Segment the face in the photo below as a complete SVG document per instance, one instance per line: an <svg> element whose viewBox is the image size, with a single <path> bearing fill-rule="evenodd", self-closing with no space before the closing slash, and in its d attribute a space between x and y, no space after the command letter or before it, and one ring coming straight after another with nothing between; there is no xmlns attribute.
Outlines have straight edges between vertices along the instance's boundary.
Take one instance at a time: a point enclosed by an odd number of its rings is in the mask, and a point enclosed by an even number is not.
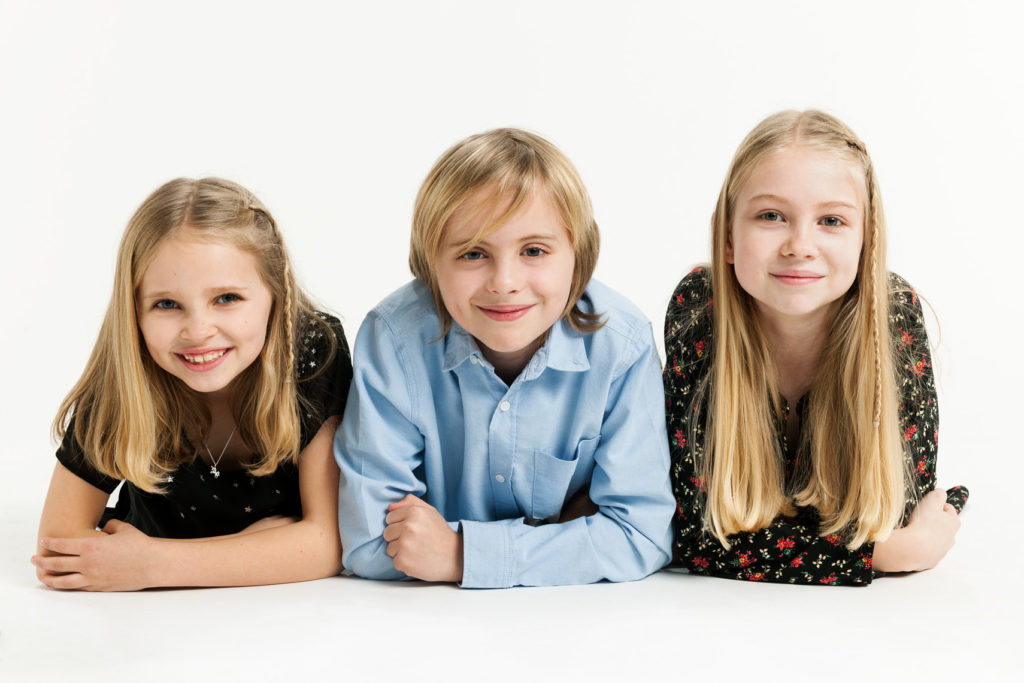
<svg viewBox="0 0 1024 683"><path fill-rule="evenodd" d="M740 286L755 299L758 313L770 324L781 326L805 323L819 324L826 320L831 305L849 290L857 276L863 240L866 189L863 171L855 164L830 151L799 145L785 147L762 160L755 168L737 195L726 260L733 265Z"/></svg>
<svg viewBox="0 0 1024 683"><path fill-rule="evenodd" d="M436 260L435 269L442 300L451 317L475 338L484 356L501 372L517 375L545 340L548 331L561 317L566 307L571 287L575 257L569 234L546 192L534 191L502 226L471 247L466 246L495 212L481 210L480 201L472 198L454 214L446 228ZM511 199L493 209L500 213Z"/></svg>
<svg viewBox="0 0 1024 683"><path fill-rule="evenodd" d="M258 357L263 347L273 299L271 292L259 275L255 258L250 254L228 244L190 239L182 233L163 242L143 277L137 293L137 318L147 349L157 365L198 392L212 394L226 391L234 379Z"/></svg>

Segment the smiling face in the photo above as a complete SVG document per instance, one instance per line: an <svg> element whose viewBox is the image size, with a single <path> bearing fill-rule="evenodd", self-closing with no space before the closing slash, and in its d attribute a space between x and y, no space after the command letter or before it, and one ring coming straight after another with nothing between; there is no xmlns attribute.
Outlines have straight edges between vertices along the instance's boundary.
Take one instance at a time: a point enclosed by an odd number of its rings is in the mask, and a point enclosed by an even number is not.
<svg viewBox="0 0 1024 683"><path fill-rule="evenodd" d="M575 257L569 234L546 192L534 190L504 224L477 243L471 244L491 216L501 214L508 204L495 207L480 207L481 198L488 196L484 189L472 197L452 217L445 230L435 263L436 278L444 305L451 317L475 338L483 354L503 377L516 377L543 342L548 331L565 313L572 283Z"/></svg>
<svg viewBox="0 0 1024 683"><path fill-rule="evenodd" d="M859 166L830 151L796 144L787 146L769 155L756 166L736 196L726 258L733 265L739 285L755 300L758 313L772 326L825 322L831 305L848 291L856 279L864 237L865 177Z"/></svg>
<svg viewBox="0 0 1024 683"><path fill-rule="evenodd" d="M174 236L164 241L146 271L138 288L136 299L136 315L147 349L157 365L198 392L212 394L228 389L234 379L258 357L264 346L273 297L259 274L255 257L229 244L189 239L186 227Z"/></svg>

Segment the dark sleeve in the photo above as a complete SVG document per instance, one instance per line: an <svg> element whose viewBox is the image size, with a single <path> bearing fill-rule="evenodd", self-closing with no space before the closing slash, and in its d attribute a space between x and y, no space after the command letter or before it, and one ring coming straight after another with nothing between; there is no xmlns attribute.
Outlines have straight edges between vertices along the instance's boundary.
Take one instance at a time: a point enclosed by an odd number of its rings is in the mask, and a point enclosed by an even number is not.
<svg viewBox="0 0 1024 683"><path fill-rule="evenodd" d="M713 302L708 273L699 269L683 279L674 293L666 317L666 367L664 372L667 423L670 446L672 484L677 503L673 544L674 564L696 573L743 580L809 584L859 585L870 584L873 544L867 544L853 552L847 549L840 535L818 536L819 520L814 508L799 508L795 517L777 517L771 525L754 532L742 532L729 537L730 548L726 549L714 536L704 530L704 509L705 487L698 473L698 463L703 456L707 398L701 395L701 384L710 371L713 345L713 330L710 312Z"/></svg>
<svg viewBox="0 0 1024 683"><path fill-rule="evenodd" d="M324 313L316 312L317 320L307 320L296 361L299 367L299 380L297 388L302 410L302 447L308 445L326 418L343 415L352 374L351 355L341 323L337 318Z"/></svg>
<svg viewBox="0 0 1024 683"><path fill-rule="evenodd" d="M61 444L56 453L57 460L72 473L98 489L108 494L112 493L120 482L120 480L104 475L96 470L94 466L88 461L74 437L75 418L71 418Z"/></svg>
<svg viewBox="0 0 1024 683"><path fill-rule="evenodd" d="M909 284L897 275L890 273L890 325L894 340L894 355L899 385L898 389L900 397L899 421L903 439L907 446L918 499L935 488L939 414L930 349L922 307L918 296ZM968 495L967 487L953 486L947 492L947 500L959 513L966 503Z"/></svg>

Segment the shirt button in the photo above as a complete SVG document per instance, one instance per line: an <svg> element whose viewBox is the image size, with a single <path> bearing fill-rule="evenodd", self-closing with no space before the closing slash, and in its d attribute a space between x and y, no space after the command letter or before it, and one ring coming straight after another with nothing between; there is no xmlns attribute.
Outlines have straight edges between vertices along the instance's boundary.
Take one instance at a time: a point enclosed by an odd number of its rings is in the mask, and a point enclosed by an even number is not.
<svg viewBox="0 0 1024 683"><path fill-rule="evenodd" d="M504 483L505 479L504 475L500 473L495 476L496 481L500 483Z"/></svg>
<svg viewBox="0 0 1024 683"><path fill-rule="evenodd" d="M472 356L471 359L471 363L474 364L480 364L480 361L476 356Z"/></svg>
<svg viewBox="0 0 1024 683"><path fill-rule="evenodd" d="M502 401L499 405L500 410L504 412L509 410L511 406L510 402L508 401Z"/></svg>

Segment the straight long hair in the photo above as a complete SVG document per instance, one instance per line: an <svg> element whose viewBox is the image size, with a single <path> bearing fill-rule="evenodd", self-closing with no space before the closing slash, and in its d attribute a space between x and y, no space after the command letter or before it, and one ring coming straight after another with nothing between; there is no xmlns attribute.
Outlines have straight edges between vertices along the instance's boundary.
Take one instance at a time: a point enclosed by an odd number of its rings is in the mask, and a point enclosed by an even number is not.
<svg viewBox="0 0 1024 683"><path fill-rule="evenodd" d="M83 374L62 403L52 426L54 438L63 439L73 419L73 437L89 463L103 475L127 480L147 492L159 492L167 474L196 455L188 439L206 442L212 420L203 396L159 367L148 352L137 322L136 294L146 271L163 242L177 236L232 245L254 256L261 277L273 298L264 347L256 360L232 381L232 408L239 438L259 457L247 466L253 475L264 475L297 458L301 439L295 356L296 341L308 325L325 325L295 282L285 248L274 218L253 194L241 186L219 178L177 179L164 184L149 196L130 219L120 244L111 299L97 340Z"/></svg>
<svg viewBox="0 0 1024 683"><path fill-rule="evenodd" d="M728 535L763 528L779 515L791 513L794 505L815 507L821 515L820 535L842 534L849 548L886 538L900 522L907 502L910 475L899 431L894 353L888 321L890 295L885 265L885 218L873 166L865 145L839 120L818 110L781 112L762 120L740 144L724 182L712 220L712 312L715 330L713 369L701 394L710 395L706 447L700 469L707 488L706 527L728 547ZM809 458L786 484L783 458L773 426L781 416L775 366L750 295L742 289L726 256L736 197L755 167L767 156L787 145L803 145L832 152L863 170L866 192L863 248L856 281L842 298L828 329L821 366L810 389L807 421L802 427L800 450Z"/></svg>

